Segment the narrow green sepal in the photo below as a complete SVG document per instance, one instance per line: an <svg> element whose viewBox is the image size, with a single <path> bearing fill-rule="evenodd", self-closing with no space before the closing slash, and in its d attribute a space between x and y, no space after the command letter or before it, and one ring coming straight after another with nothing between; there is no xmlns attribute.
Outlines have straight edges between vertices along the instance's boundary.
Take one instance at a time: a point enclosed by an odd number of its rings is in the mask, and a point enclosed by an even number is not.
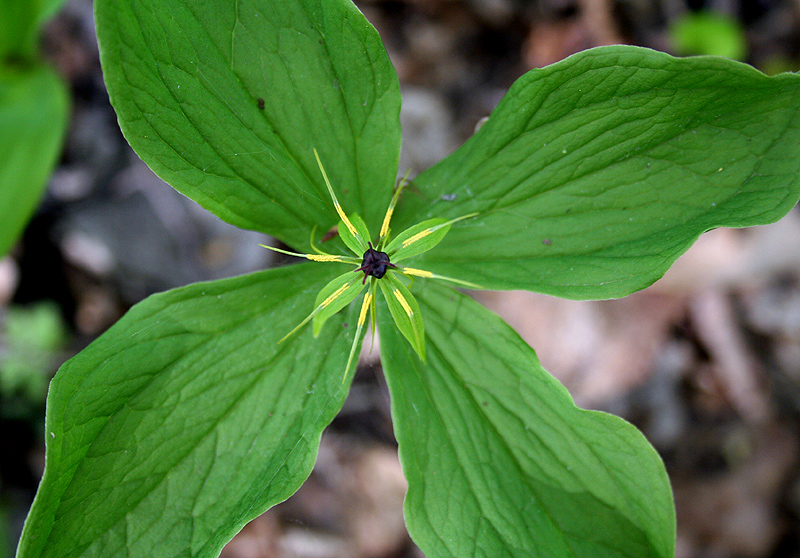
<svg viewBox="0 0 800 558"><path fill-rule="evenodd" d="M424 326L418 303L407 287L400 281L394 273L390 271L381 279L377 281L381 289L393 319L398 329L405 337L423 362L426 360L425 355Z"/></svg>
<svg viewBox="0 0 800 558"><path fill-rule="evenodd" d="M363 279L360 274L349 272L336 277L319 291L315 303L315 313L312 324L314 337L318 336L324 323L332 316L337 313L355 299L358 295L366 286L358 283Z"/></svg>

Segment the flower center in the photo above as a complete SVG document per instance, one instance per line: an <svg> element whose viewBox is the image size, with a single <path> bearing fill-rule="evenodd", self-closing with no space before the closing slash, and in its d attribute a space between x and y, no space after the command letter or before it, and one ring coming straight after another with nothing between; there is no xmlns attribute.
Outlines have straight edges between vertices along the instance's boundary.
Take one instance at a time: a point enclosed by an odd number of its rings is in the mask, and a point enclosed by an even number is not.
<svg viewBox="0 0 800 558"><path fill-rule="evenodd" d="M357 268L354 272L362 271L365 273L363 284L368 276L372 276L379 279L383 277L389 267L396 267L391 263L387 253L375 250L369 242L368 244L369 248L364 254L361 267Z"/></svg>

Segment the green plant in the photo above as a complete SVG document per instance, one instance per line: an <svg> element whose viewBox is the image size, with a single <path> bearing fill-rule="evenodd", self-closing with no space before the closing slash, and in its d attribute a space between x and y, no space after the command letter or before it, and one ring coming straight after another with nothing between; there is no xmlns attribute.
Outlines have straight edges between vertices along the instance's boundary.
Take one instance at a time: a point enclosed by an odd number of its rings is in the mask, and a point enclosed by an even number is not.
<svg viewBox="0 0 800 558"><path fill-rule="evenodd" d="M322 431L342 405L350 378L344 376L356 333L366 321L363 302L325 313L326 323L293 331L320 303L317 293L345 273L374 285L380 274L351 273L361 262L344 255L346 246L381 245L377 236L393 197L400 146L398 81L377 34L349 0L215 1L97 0L96 15L105 79L124 134L138 153L164 180L229 222L271 234L299 252L310 253L337 222L339 235L324 245L338 262L308 262L164 292L142 302L56 374L48 394L46 471L19 545L19 556L214 556L245 523L294 492L311 471ZM679 59L635 47L609 47L584 52L520 78L476 135L450 157L416 177L395 206L390 226L399 232L434 218L449 223L436 244L407 259L415 268L493 289L523 289L582 299L620 297L653 283L702 232L718 226L745 226L777 220L798 201L800 83L794 74L769 78L747 66L717 58ZM533 351L502 320L465 295L434 279L417 276L413 285L389 271L416 299L425 334L398 330L386 302L378 302L376 317L400 455L409 486L405 509L409 531L427 556L671 556L674 545L674 514L667 476L658 455L635 428L615 416L577 409L565 389L541 368ZM373 253L365 263L371 272L387 262ZM347 238L345 216L362 221ZM331 182L327 187L314 150Z"/></svg>
<svg viewBox="0 0 800 558"><path fill-rule="evenodd" d="M0 223L0 257L6 254L16 240L35 208L58 156L66 129L69 100L65 85L59 77L38 58L37 41L40 27L62 4L64 0L0 0Z"/></svg>
<svg viewBox="0 0 800 558"><path fill-rule="evenodd" d="M29 308L13 307L6 308L0 330L0 399L5 403L0 411L0 418L8 418L17 414L26 414L34 404L38 408L44 401L48 379L52 371L57 352L62 349L64 342L64 327L58 309L53 303L43 302ZM16 397L20 400L16 405L8 403Z"/></svg>
<svg viewBox="0 0 800 558"><path fill-rule="evenodd" d="M692 12L683 15L674 22L670 29L670 37L674 46L680 54L704 54L722 56L736 60L744 60L747 54L747 45L745 32L741 25L732 17L710 12Z"/></svg>

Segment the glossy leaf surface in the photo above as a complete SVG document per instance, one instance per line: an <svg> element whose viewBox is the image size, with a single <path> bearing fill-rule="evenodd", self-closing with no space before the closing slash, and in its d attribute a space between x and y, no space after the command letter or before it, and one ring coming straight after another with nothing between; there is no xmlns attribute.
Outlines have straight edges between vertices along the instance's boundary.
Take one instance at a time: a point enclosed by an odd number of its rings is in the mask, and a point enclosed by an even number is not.
<svg viewBox="0 0 800 558"><path fill-rule="evenodd" d="M800 76L792 74L768 77L748 66L720 58L678 58L636 47L616 46L585 51L546 68L529 72L516 82L482 128L459 150L412 181L421 195L409 196L398 205L395 226L408 226L425 217L453 218L475 211L479 216L455 225L439 246L414 261L420 267L496 289L525 289L570 298L606 298L622 296L652 284L705 230L722 226L742 227L776 221L796 204L800 192Z"/></svg>
<svg viewBox="0 0 800 558"><path fill-rule="evenodd" d="M100 0L95 6L104 77L124 135L142 159L169 184L232 224L269 233L296 249L308 253L311 228L327 231L338 222L313 151L315 147L345 211L360 214L372 230L377 230L394 185L400 144L398 81L377 32L349 1L335 0L220 2L216 0Z"/></svg>
<svg viewBox="0 0 800 558"><path fill-rule="evenodd" d="M578 409L565 389L541 367L532 349L501 319L466 296L428 281L414 291L424 316L427 364L411 354L383 310L380 332L383 363L392 398L392 410L403 469L410 485L404 509L409 530L425 554L431 558L502 557L526 558L673 557L675 525L670 488L661 460L636 428L614 416Z"/></svg>
<svg viewBox="0 0 800 558"><path fill-rule="evenodd" d="M60 369L50 387L46 421L47 460L44 478L26 526L19 557L138 557L217 556L222 547L245 523L294 492L311 472L322 430L340 409L349 386L341 381L354 327L345 328L346 313L333 317L315 340L309 327L279 344L278 340L307 314L320 287L330 280L337 267L305 263L218 282L196 284L150 297L133 308L117 324Z"/></svg>

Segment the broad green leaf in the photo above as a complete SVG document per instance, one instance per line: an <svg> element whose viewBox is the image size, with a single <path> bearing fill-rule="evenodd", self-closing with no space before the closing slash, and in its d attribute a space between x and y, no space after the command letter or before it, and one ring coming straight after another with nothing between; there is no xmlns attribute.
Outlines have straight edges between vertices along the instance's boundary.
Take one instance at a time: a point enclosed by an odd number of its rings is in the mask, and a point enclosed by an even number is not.
<svg viewBox="0 0 800 558"><path fill-rule="evenodd" d="M316 149L345 211L361 214L371 229L377 230L395 181L400 143L398 80L377 32L348 0L242 0L235 2L212 0L96 0L95 9L104 78L125 137L140 156L162 179L222 218L238 226L269 233L298 250L308 252L311 229L329 230L338 220L314 155Z"/></svg>
<svg viewBox="0 0 800 558"><path fill-rule="evenodd" d="M69 100L65 86L53 71L42 65L35 65L20 69L0 65L0 223L0 257L7 253L18 237L37 205L58 157L66 130Z"/></svg>
<svg viewBox="0 0 800 558"><path fill-rule="evenodd" d="M29 62L37 58L39 32L40 26L56 12L64 2L64 0L0 0L0 60L5 61L10 58Z"/></svg>
<svg viewBox="0 0 800 558"><path fill-rule="evenodd" d="M322 327L327 320L353 301L365 288L363 281L363 275L350 272L346 272L335 278L319 291L314 304L316 308L321 308L313 317L313 331L315 336L318 335Z"/></svg>
<svg viewBox="0 0 800 558"><path fill-rule="evenodd" d="M409 484L405 505L406 522L412 536L428 558L484 557L489 558L611 558L673 558L675 519L669 483L661 459L636 428L615 416L577 409L567 391L541 367L532 349L503 321L471 299L451 289L426 281L416 292L425 320L427 363L412 357L381 306L381 352L392 401L392 412L402 465Z"/></svg>
<svg viewBox="0 0 800 558"><path fill-rule="evenodd" d="M348 387L341 379L356 321L342 314L329 320L338 326L325 328L316 340L308 329L278 344L280 337L307 313L318 290L338 267L307 263L216 282L193 285L153 296L133 308L116 325L60 369L50 387L46 421L47 454L44 477L24 530L18 557L213 557L244 524L295 491L311 471L322 430L341 407Z"/></svg>
<svg viewBox="0 0 800 558"><path fill-rule="evenodd" d="M383 278L377 280L396 327L408 341L421 359L425 361L425 343L423 318L416 300L409 290L397 277L391 270Z"/></svg>
<svg viewBox="0 0 800 558"><path fill-rule="evenodd" d="M775 221L795 205L800 194L800 75L767 77L750 67L725 59L706 57L683 59L636 47L614 46L585 51L546 68L529 72L515 83L482 128L454 154L414 179L419 196L406 196L397 207L396 226L408 226L426 217L452 218L476 211L479 216L454 226L439 246L415 259L414 266L497 289L524 289L572 298L605 298L622 296L652 284L705 230L722 226L742 227Z"/></svg>

